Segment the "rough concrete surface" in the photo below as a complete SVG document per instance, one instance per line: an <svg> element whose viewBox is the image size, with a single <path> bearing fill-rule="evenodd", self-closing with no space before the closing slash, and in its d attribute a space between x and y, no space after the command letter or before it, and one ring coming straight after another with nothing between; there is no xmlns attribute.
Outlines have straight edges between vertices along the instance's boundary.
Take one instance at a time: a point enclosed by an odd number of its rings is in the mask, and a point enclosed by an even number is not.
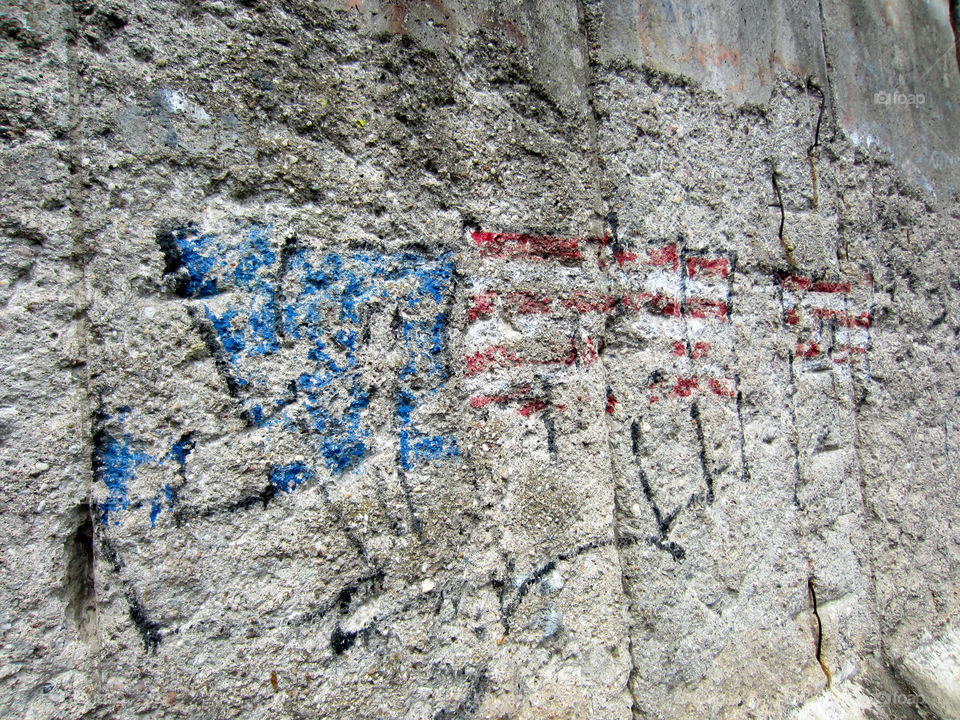
<svg viewBox="0 0 960 720"><path fill-rule="evenodd" d="M957 451L958 246L957 142L960 82L953 24L960 10L947 2L671 2L667 0L226 0L220 1L8 0L0 12L0 137L5 175L0 223L0 454L4 469L0 571L0 718L527 718L960 718L960 625Z"/></svg>

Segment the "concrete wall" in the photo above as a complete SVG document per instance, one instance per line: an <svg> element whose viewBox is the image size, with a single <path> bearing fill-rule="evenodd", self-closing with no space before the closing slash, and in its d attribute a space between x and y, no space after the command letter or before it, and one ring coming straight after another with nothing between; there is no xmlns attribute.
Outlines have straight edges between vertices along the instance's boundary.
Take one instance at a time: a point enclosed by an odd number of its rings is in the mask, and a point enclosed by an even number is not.
<svg viewBox="0 0 960 720"><path fill-rule="evenodd" d="M0 717L624 718L954 717L958 555L955 410L957 333L956 62L946 4L595 2L170 2L27 2L3 11L3 154L11 174L2 221L3 459L8 470L0 627Z"/></svg>

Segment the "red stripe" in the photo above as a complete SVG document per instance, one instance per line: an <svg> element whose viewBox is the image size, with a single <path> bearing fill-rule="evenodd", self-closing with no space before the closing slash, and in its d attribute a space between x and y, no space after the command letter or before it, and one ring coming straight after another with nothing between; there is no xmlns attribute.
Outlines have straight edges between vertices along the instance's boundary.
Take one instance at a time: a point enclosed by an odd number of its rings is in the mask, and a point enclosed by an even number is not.
<svg viewBox="0 0 960 720"><path fill-rule="evenodd" d="M497 294L493 292L474 294L472 306L467 310L467 317L469 322L473 322L482 317L490 315L494 312L493 301Z"/></svg>
<svg viewBox="0 0 960 720"><path fill-rule="evenodd" d="M546 314L550 312L552 300L548 297L537 297L533 293L521 291L514 291L504 295L504 302L508 305L509 309L520 314Z"/></svg>
<svg viewBox="0 0 960 720"><path fill-rule="evenodd" d="M871 313L865 312L855 315L842 311L823 308L811 308L810 312L817 318L827 320L832 319L836 320L839 326L844 327L852 328L856 327L867 328L871 327Z"/></svg>
<svg viewBox="0 0 960 720"><path fill-rule="evenodd" d="M727 318L727 306L725 302L712 300L704 298L695 297L687 299L686 306L687 313L690 317L697 318L713 318L723 320Z"/></svg>
<svg viewBox="0 0 960 720"><path fill-rule="evenodd" d="M518 258L569 261L578 261L583 258L578 238L564 238L516 233L498 233L474 231L471 235L474 242L480 249L483 256L505 259ZM605 242L601 239L584 239L586 241Z"/></svg>
<svg viewBox="0 0 960 720"><path fill-rule="evenodd" d="M700 275L711 277L726 278L729 274L729 261L725 258L712 259L703 257L691 257L687 259L686 266L688 276L692 278Z"/></svg>
<svg viewBox="0 0 960 720"><path fill-rule="evenodd" d="M811 292L832 293L849 293L851 289L850 283L844 282L830 282L822 281L813 283L809 288Z"/></svg>
<svg viewBox="0 0 960 720"><path fill-rule="evenodd" d="M483 349L465 357L465 375L469 376L479 374L496 367L514 367L528 365L573 365L580 359L585 365L589 365L596 361L599 357L593 338L586 338L581 350L573 340L569 341L568 349L563 354L545 360L526 358L511 352L504 345L496 345Z"/></svg>

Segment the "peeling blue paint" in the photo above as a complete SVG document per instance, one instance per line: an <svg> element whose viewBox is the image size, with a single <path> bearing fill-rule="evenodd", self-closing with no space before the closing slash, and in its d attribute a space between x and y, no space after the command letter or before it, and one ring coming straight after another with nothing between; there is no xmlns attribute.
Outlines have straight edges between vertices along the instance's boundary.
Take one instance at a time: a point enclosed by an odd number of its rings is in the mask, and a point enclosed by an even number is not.
<svg viewBox="0 0 960 720"><path fill-rule="evenodd" d="M300 279L301 292L283 308L285 330L293 337L304 338L313 343L306 355L316 368L297 379L316 433L323 436L319 449L325 465L335 474L358 466L368 453L365 440L371 433L363 427L363 411L368 403L368 393L359 384L362 378L357 366L359 330L371 314L388 310L391 299L399 307L411 307L425 300L441 304L450 293L454 267L450 253L431 260L410 252L387 255L363 252L344 254L327 253L315 260L303 249L290 258L289 272ZM398 374L411 413L419 402L418 395L436 390L448 376L441 359L446 337L446 314L440 310L427 321L416 319L403 322L401 348L406 358ZM419 460L449 458L457 453L453 437L436 438L419 433L409 415L398 409L397 436L401 464L408 470ZM413 279L402 294L397 294L395 285Z"/></svg>
<svg viewBox="0 0 960 720"><path fill-rule="evenodd" d="M172 511L175 501L176 493L168 483L163 489L162 492L158 492L151 501L150 517L151 527L156 527L156 521L160 515L163 509L163 501L165 501L167 511Z"/></svg>
<svg viewBox="0 0 960 720"><path fill-rule="evenodd" d="M320 253L287 245L281 253L270 225L251 223L224 234L201 233L192 223L172 233L185 281L183 295L197 306L212 327L217 340L218 363L249 424L268 433L296 433L311 447L313 462L275 463L268 476L276 490L291 493L322 467L334 475L358 469L371 451L372 425L369 410L373 389L363 354L378 317L395 315L396 350L399 354L392 411L398 467L409 471L420 463L449 460L459 454L455 436L425 432L420 408L444 386L449 374L445 361L448 318L444 308L452 293L455 271L452 252L431 258L414 251L387 254L365 251ZM140 463L157 461L145 455L118 467L104 514L132 507L126 495L126 484ZM303 367L297 377L280 391L263 356L290 352ZM168 484L149 501L151 525L176 502L176 492ZM175 444L164 458L184 466L192 446Z"/></svg>
<svg viewBox="0 0 960 720"><path fill-rule="evenodd" d="M180 253L182 263L187 272L188 278L186 292L189 297L198 298L210 297L218 293L216 278L211 276L219 261L211 252L211 246L217 237L209 234L200 234L196 227L191 224L177 229L174 234L174 240Z"/></svg>
<svg viewBox="0 0 960 720"><path fill-rule="evenodd" d="M185 465L188 455L192 452L194 445L193 440L188 437L184 437L174 443L169 452L167 457L173 460L180 465Z"/></svg>
<svg viewBox="0 0 960 720"><path fill-rule="evenodd" d="M296 489L299 485L313 477L313 471L302 462L294 462L289 464L275 465L271 468L269 478L270 482L280 491L289 493Z"/></svg>
<svg viewBox="0 0 960 720"><path fill-rule="evenodd" d="M110 517L124 510L135 510L144 506L145 500L130 498L130 484L136 479L138 468L145 465L161 467L171 460L181 467L181 473L195 444L189 434L174 442L168 452L158 457L137 448L141 444L129 433L112 434L101 426L95 435L94 466L95 479L103 483L107 490L107 497L99 503L99 521L105 525L109 524L120 525L119 520ZM168 483L149 501L151 526L155 526L156 521L163 509L172 510L176 499L176 490ZM121 427L132 411L127 407L122 407L114 417L104 415L100 423L112 422Z"/></svg>
<svg viewBox="0 0 960 720"><path fill-rule="evenodd" d="M95 471L99 480L107 486L108 496L99 506L100 522L108 525L111 514L128 508L131 504L128 494L128 485L136 476L136 470L141 465L155 460L152 456L133 448L133 438L129 435L123 435L118 438L102 433L99 437L100 444L96 449L94 455Z"/></svg>
<svg viewBox="0 0 960 720"><path fill-rule="evenodd" d="M225 289L234 289L244 301L219 312L207 302L203 303L204 314L213 326L230 362L235 365L240 358L274 353L280 349L278 330L279 302L275 276L277 258L270 241L271 225L252 224L240 231L239 241L213 234L201 234L193 224L176 229L173 235L187 279L185 293L189 298L206 300L222 294ZM237 377L240 385L250 381L245 378Z"/></svg>

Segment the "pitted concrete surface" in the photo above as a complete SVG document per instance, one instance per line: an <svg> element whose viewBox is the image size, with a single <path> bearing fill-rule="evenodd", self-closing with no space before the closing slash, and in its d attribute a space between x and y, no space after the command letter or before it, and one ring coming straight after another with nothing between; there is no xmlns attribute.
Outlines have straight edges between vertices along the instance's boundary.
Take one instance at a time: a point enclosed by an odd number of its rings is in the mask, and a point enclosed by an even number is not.
<svg viewBox="0 0 960 720"><path fill-rule="evenodd" d="M0 224L2 370L3 551L0 580L0 718L957 718L957 298L956 106L959 81L949 13L936 4L690 3L603 0L542 2L38 2L16 2L0 13L3 64L0 138L7 175Z"/></svg>

